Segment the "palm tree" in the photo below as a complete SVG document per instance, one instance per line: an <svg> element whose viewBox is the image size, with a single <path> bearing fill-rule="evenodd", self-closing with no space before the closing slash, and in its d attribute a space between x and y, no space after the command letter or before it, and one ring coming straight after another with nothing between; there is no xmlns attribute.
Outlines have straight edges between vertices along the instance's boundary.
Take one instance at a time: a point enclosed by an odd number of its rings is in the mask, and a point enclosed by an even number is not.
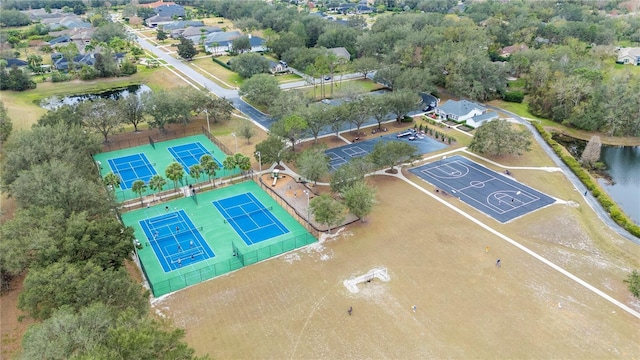
<svg viewBox="0 0 640 360"><path fill-rule="evenodd" d="M119 187L121 183L121 179L119 175L113 173L113 172L109 172L104 178L104 182L112 193L114 195L115 195L116 187Z"/></svg>
<svg viewBox="0 0 640 360"><path fill-rule="evenodd" d="M193 164L189 169L189 174L195 181L197 183L199 182L199 178L201 177L203 170L202 166L199 164Z"/></svg>
<svg viewBox="0 0 640 360"><path fill-rule="evenodd" d="M224 169L229 171L230 172L237 166L235 159L236 160L234 156L229 156L223 161L223 165Z"/></svg>
<svg viewBox="0 0 640 360"><path fill-rule="evenodd" d="M215 177L216 173L216 171L220 168L218 164L213 158L211 155L203 155L200 159L200 166L201 166L204 173L209 177L209 181L211 181L212 177Z"/></svg>
<svg viewBox="0 0 640 360"><path fill-rule="evenodd" d="M236 164L245 175L247 171L251 169L251 162L250 158L240 153L238 153L234 155Z"/></svg>
<svg viewBox="0 0 640 360"><path fill-rule="evenodd" d="M151 189L160 193L167 182L166 182L165 178L158 174L155 174L149 181L149 186Z"/></svg>
<svg viewBox="0 0 640 360"><path fill-rule="evenodd" d="M174 182L174 189L177 189L178 183L178 182L182 180L184 176L184 170L182 166L177 162L173 162L166 168L165 173L166 177Z"/></svg>
<svg viewBox="0 0 640 360"><path fill-rule="evenodd" d="M143 180L137 180L133 182L132 187L132 191L140 196L141 203L143 203L143 199L142 196L145 191L146 193L147 187Z"/></svg>

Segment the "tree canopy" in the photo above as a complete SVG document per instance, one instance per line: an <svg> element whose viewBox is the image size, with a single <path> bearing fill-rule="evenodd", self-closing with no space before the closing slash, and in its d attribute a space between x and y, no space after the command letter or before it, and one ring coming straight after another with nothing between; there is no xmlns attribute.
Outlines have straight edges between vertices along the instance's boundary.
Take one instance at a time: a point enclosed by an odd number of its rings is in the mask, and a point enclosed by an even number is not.
<svg viewBox="0 0 640 360"><path fill-rule="evenodd" d="M507 120L494 120L484 124L477 129L469 148L473 152L489 156L514 155L522 155L523 152L530 150L531 142L531 135L529 131L525 130L517 131Z"/></svg>

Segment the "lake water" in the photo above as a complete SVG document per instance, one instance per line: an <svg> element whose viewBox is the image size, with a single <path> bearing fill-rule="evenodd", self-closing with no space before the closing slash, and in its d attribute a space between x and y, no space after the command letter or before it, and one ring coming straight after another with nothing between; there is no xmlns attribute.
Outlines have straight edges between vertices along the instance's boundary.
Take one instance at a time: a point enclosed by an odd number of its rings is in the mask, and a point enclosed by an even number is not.
<svg viewBox="0 0 640 360"><path fill-rule="evenodd" d="M45 109L50 110L55 109L63 105L74 105L84 101L97 98L114 99L119 99L134 94L139 96L143 93L151 91L149 87L145 85L133 85L125 88L115 89L100 93L76 95L63 97L51 97L43 100L39 105Z"/></svg>
<svg viewBox="0 0 640 360"><path fill-rule="evenodd" d="M601 186L633 222L640 225L640 146L613 146L603 145L601 148L601 156L600 160L606 164L607 168L607 172L611 177L611 182L601 178L598 180ZM586 145L587 141L572 138L565 135L558 134L554 134L552 138L565 147L576 159L580 159L582 152Z"/></svg>
<svg viewBox="0 0 640 360"><path fill-rule="evenodd" d="M612 179L612 184L608 184L605 180L600 179L599 182L611 197L636 224L640 225L640 146L621 146L617 147L609 146L603 146L601 152L601 159L608 167L608 172Z"/></svg>

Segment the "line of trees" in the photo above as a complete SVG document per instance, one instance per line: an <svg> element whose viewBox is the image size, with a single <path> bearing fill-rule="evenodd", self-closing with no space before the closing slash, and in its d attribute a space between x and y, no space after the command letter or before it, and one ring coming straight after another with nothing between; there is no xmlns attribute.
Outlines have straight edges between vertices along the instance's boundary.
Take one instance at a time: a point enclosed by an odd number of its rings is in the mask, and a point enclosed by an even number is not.
<svg viewBox="0 0 640 360"><path fill-rule="evenodd" d="M140 97L133 95L118 99L104 99L100 98L80 103L76 105L64 105L46 114L38 120L38 126L53 125L59 123L71 125L81 125L94 132L101 134L105 143L109 140L109 136L122 129L125 124L133 125L134 131L138 131L138 126L145 122L152 128L157 128L164 132L166 125L174 123L188 124L194 116L203 113L215 123L229 119L233 108L231 103L225 99L212 97L191 87L182 87L178 88L143 93Z"/></svg>
<svg viewBox="0 0 640 360"><path fill-rule="evenodd" d="M507 78L511 76L521 77L526 80L525 97L531 113L584 130L605 132L617 136L638 136L640 132L640 101L637 96L640 76L610 67L616 56L613 46L619 41L640 41L640 20L635 17L614 15L629 12L628 8L615 1L568 3L557 3L535 1L511 2L475 2L467 5L463 14L441 14L450 4L424 6L423 2L404 1L406 10L419 9L425 13L405 11L394 16L378 17L370 28L358 27L355 22L344 25L281 5L272 6L264 3L222 1L200 5L233 20L246 29L263 29L269 50L290 65L313 76L331 73L332 62L322 48L345 47L354 59L351 68L366 75L377 69L374 79L393 89L432 92L438 87L444 87L452 94L481 101L505 97L508 92ZM515 44L524 44L529 48L502 58L500 49ZM265 96L263 105L273 102L276 96Z"/></svg>
<svg viewBox="0 0 640 360"><path fill-rule="evenodd" d="M58 123L47 125L37 125L33 129L13 134L3 146L3 164L2 191L12 197L18 206L15 216L0 226L0 269L3 284L10 284L12 278L26 274L18 304L19 308L37 322L28 329L23 339L21 357L27 359L39 358L62 359L75 357L116 358L192 359L194 352L183 340L184 332L156 319L149 314L148 291L132 279L124 268L124 262L132 256L134 249L134 229L120 224L113 211L115 205L103 186L91 154L101 151L100 136L87 132L78 124Z"/></svg>
<svg viewBox="0 0 640 360"><path fill-rule="evenodd" d="M389 168L389 171L397 171L393 168L402 162L415 160L417 156L417 148L406 142L398 141L378 142L371 153L364 157L353 158L332 173L330 182L333 195L325 194L314 197L310 200L310 210L317 222L325 225L330 229L343 222L347 211L358 217L364 222L366 216L370 214L375 204L375 189L368 185L365 180L366 175L376 169ZM260 153L260 157L255 156L256 160L261 161L266 164L295 160L300 175L308 181L315 183L330 174L330 159L325 153L326 148L320 145L314 146L296 155L291 137L282 135L272 129L267 139L256 145L256 150ZM285 118L280 122L286 122Z"/></svg>

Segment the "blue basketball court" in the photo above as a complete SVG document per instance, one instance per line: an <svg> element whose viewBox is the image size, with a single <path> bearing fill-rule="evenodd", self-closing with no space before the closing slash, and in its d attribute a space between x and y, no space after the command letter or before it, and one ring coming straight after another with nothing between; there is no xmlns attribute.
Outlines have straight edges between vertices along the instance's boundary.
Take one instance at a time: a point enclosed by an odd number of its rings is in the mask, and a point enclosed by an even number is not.
<svg viewBox="0 0 640 360"><path fill-rule="evenodd" d="M194 264L201 261L214 257L215 255L183 209L151 218L139 221L141 227L162 267L165 272L171 271Z"/></svg>
<svg viewBox="0 0 640 360"><path fill-rule="evenodd" d="M330 159L330 166L332 171L336 170L341 166L347 163L351 158L365 156L370 153L378 142L397 141L407 142L416 147L418 154L425 154L443 149L449 146L426 136L414 136L412 141L407 137L398 138L397 134L388 134L367 140L359 141L350 144L335 148L326 150L325 153Z"/></svg>
<svg viewBox="0 0 640 360"><path fill-rule="evenodd" d="M518 182L509 177L505 176L461 156L455 156L414 168L409 171L435 186L445 196L450 195L458 198L469 205L503 223L504 223L554 203L554 199L547 195Z"/></svg>
<svg viewBox="0 0 640 360"><path fill-rule="evenodd" d="M200 158L204 155L210 155L222 169L222 164L213 156L212 152L210 152L199 142L194 142L178 146L168 147L168 150L177 162L178 162L182 165L186 173L189 173L189 168L194 165L200 163Z"/></svg>
<svg viewBox="0 0 640 360"><path fill-rule="evenodd" d="M120 188L124 190L131 188L133 182L137 180L141 180L148 184L149 179L156 175L156 171L143 152L131 155L109 159L108 163L113 173L119 176L121 180Z"/></svg>
<svg viewBox="0 0 640 360"><path fill-rule="evenodd" d="M251 192L237 195L212 202L225 219L225 222L231 225L236 232L248 246L288 233L289 231Z"/></svg>

